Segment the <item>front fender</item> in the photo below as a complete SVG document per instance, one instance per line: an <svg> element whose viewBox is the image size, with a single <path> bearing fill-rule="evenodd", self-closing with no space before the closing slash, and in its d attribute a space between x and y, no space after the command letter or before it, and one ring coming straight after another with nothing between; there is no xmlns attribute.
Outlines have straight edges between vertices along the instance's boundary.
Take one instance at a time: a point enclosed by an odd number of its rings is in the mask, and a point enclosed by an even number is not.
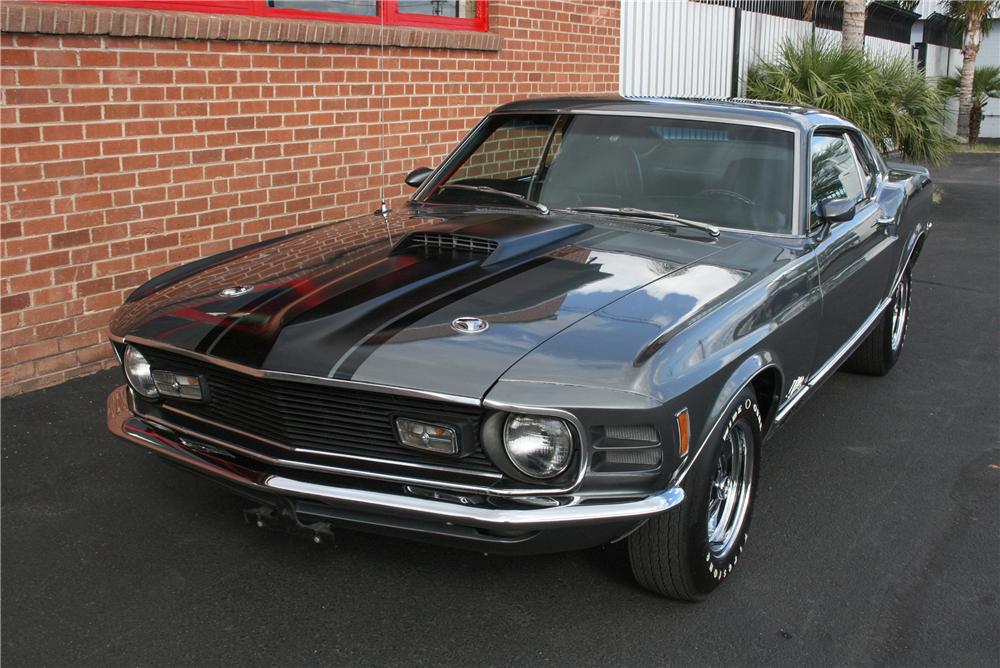
<svg viewBox="0 0 1000 668"><path fill-rule="evenodd" d="M783 384L782 375L773 354L769 351L764 350L752 354L739 365L726 381L712 406L700 432L695 441L697 447L693 454L678 468L670 482L670 486L680 486L684 479L711 439L721 427L721 423L736 397L763 372L768 369L773 369L779 375L772 392L780 397ZM771 401L771 408L764 417L764 428L770 421L778 401Z"/></svg>

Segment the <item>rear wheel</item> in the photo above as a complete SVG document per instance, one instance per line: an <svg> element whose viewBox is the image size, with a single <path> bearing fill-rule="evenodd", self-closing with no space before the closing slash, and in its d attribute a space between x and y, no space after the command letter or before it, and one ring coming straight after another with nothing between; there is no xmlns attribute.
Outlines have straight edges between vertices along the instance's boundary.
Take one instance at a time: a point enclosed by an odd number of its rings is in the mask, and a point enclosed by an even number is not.
<svg viewBox="0 0 1000 668"><path fill-rule="evenodd" d="M909 310L911 281L909 268L906 268L894 291L890 303L880 318L876 326L852 355L848 359L844 365L845 369L863 374L881 376L886 375L899 358L904 343Z"/></svg>
<svg viewBox="0 0 1000 668"><path fill-rule="evenodd" d="M761 416L753 390L747 387L739 395L720 424L721 433L713 437L690 471L684 483L685 499L681 507L651 519L629 538L629 553L633 573L641 586L660 594L682 600L703 600L729 575L743 550L751 517L758 475L761 434Z"/></svg>

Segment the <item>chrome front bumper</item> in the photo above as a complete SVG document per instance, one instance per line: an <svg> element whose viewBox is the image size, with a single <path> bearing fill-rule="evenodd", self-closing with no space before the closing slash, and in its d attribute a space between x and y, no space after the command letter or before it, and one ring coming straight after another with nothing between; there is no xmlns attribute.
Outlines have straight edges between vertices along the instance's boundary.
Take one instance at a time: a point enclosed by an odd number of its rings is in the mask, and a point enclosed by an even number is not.
<svg viewBox="0 0 1000 668"><path fill-rule="evenodd" d="M631 531L629 527L678 506L684 499L684 491L679 486L635 501L598 504L576 504L528 509L506 509L468 506L446 501L306 482L279 475L258 473L234 465L220 458L200 453L183 444L177 434L134 416L128 405L127 387L121 386L107 398L107 421L111 433L174 462L227 485L241 487L255 497L281 497L318 503L346 513L347 518L393 518L410 524L404 526L419 535L421 526L459 527L512 536L524 533L583 528L593 529L623 527L625 532ZM353 519L356 523L390 527L394 525L377 520ZM604 535L603 531L594 531L595 536Z"/></svg>

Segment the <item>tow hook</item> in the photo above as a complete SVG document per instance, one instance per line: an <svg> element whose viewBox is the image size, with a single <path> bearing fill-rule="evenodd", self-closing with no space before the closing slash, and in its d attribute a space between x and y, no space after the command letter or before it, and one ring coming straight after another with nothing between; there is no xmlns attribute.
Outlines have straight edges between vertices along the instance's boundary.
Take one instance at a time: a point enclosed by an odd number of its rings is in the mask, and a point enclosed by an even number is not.
<svg viewBox="0 0 1000 668"><path fill-rule="evenodd" d="M266 506L244 510L245 521L258 527L282 531L295 535L301 535L310 538L313 543L335 547L334 535L331 523L319 521L309 524L302 523L299 519L297 513L290 503L286 503L278 509Z"/></svg>

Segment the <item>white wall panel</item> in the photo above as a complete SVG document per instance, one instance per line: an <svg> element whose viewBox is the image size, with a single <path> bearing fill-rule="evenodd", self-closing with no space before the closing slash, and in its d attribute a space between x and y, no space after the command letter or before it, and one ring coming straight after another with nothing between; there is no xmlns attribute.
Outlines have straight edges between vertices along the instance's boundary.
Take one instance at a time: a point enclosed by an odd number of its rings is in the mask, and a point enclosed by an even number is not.
<svg viewBox="0 0 1000 668"><path fill-rule="evenodd" d="M767 15L754 12L744 11L741 15L740 60L740 96L745 95L745 81L750 67L757 62L776 61L780 56L782 48L789 38L796 42L808 37L812 31L812 23Z"/></svg>
<svg viewBox="0 0 1000 668"><path fill-rule="evenodd" d="M913 58L912 47L908 44L898 42L869 36L865 36L865 49L866 53L873 57L885 57L889 58L900 57Z"/></svg>
<svg viewBox="0 0 1000 668"><path fill-rule="evenodd" d="M645 97L729 97L731 90L733 33L735 9L693 2L652 0L624 0L622 4L621 91L624 96Z"/></svg>

